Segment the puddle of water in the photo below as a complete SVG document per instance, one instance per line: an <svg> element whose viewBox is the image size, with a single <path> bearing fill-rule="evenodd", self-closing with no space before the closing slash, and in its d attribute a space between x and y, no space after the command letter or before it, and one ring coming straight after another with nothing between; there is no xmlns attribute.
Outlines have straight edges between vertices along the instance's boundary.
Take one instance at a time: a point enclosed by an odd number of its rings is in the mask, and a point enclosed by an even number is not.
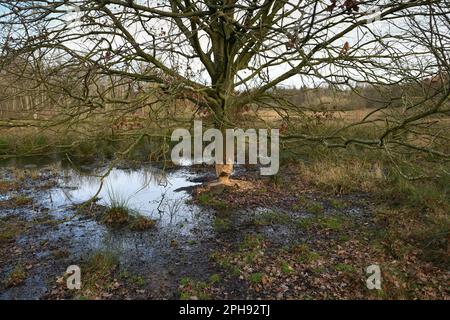
<svg viewBox="0 0 450 320"><path fill-rule="evenodd" d="M54 226L44 224L35 226L34 232L22 236L16 241L19 246L31 250L28 254L39 262L39 267L29 272L34 281L28 281L23 285L0 293L0 299L11 297L26 298L39 298L53 285L55 276L62 273L69 264L78 264L93 252L98 251L113 252L119 259L119 263L128 271L139 273L143 270L149 274L163 275L170 268L179 268L185 272L183 263L190 263L189 267L195 265L195 270L202 270L207 267L208 255L208 240L213 233L211 212L186 201L191 197L186 189L198 185L199 176L188 168L182 168L168 172L164 172L152 166L146 166L136 169L114 168L104 180L103 187L98 194L99 204L109 205L114 197L124 200L129 208L135 211L158 221L156 227L146 232L134 232L127 229L111 229L93 220L80 215L73 217L74 212L71 205L88 200L98 192L101 182L100 178L95 176L86 167L82 173L67 167L60 162L50 163L51 171L46 164L32 166L43 174L47 170L58 173L59 179L57 186L50 189L33 189L33 197L38 208L48 208L48 214L57 219L74 217L68 221ZM54 259L52 251L61 248L67 249L70 255L66 258ZM32 208L19 208L22 215L28 214L32 219L38 213ZM177 279L169 277L170 285L177 286ZM32 167L29 163L23 163L24 168ZM0 270L6 274L8 269Z"/></svg>
<svg viewBox="0 0 450 320"><path fill-rule="evenodd" d="M137 170L120 169L114 168L105 179L101 188L101 179L96 176L85 174L69 169L63 170L60 186L51 190L44 201L52 211L62 211L69 206L81 203L90 199L98 193L99 204L107 206L115 202L125 203L127 207L135 212L159 221L162 227L177 225L187 222L192 222L199 210L196 206L185 204L190 197L187 192L179 189L188 188L199 184L190 181L196 176L184 169L170 172L165 172L154 167L145 167Z"/></svg>

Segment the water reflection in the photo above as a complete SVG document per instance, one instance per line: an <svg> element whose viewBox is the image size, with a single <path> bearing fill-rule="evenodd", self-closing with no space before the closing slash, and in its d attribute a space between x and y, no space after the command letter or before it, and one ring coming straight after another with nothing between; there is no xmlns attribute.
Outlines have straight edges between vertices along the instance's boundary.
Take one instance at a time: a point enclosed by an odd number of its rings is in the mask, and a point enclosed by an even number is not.
<svg viewBox="0 0 450 320"><path fill-rule="evenodd" d="M197 211L195 207L185 204L189 196L185 191L178 191L177 189L194 186L198 184L190 181L194 175L183 169L171 172L165 172L157 168L149 166L138 170L119 169L115 167L105 178L101 189L98 195L100 205L110 205L112 201L126 202L129 209L158 220L164 225L175 224L192 221ZM61 208L88 200L97 193L101 185L100 175L91 175L70 169L62 170L61 182L59 187L51 190L48 200L52 209Z"/></svg>

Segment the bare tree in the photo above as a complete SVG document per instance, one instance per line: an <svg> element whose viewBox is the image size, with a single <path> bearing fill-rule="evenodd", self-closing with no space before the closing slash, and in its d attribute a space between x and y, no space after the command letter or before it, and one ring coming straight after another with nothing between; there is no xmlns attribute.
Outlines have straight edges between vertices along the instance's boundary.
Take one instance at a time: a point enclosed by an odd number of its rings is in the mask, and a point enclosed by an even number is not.
<svg viewBox="0 0 450 320"><path fill-rule="evenodd" d="M414 94L405 89L401 96L401 108L392 109L393 97L387 97L380 108L352 126L378 123L386 128L376 140L348 137L343 133L348 126L320 136L285 132L284 138L290 142L305 139L322 143L332 147L345 147L354 143L388 150L407 148L447 159L450 155L439 147L448 144L448 135L444 132L430 132L429 118L449 113L450 9L447 1L431 0L370 0L366 1L260 0L183 0L13 1L0 1L0 21L3 37L3 61L12 61L16 55L24 57L39 70L40 81L53 91L58 89L70 98L70 103L64 100L55 122L68 124L113 110L124 114L134 112L143 106L164 110L164 117L170 117L169 106L173 99L190 100L193 118L206 109L212 114L215 126L221 129L234 127L236 110L251 105L274 110L288 123L292 114L303 114L302 105L296 105L277 95L277 87L288 84L309 87L323 86L354 89L363 83L375 86L396 85L414 89ZM407 140L408 134L397 134L408 130L418 135L426 135L429 142L417 144ZM231 171L229 167L218 169L218 174ZM117 88L122 88L121 94L116 93Z"/></svg>

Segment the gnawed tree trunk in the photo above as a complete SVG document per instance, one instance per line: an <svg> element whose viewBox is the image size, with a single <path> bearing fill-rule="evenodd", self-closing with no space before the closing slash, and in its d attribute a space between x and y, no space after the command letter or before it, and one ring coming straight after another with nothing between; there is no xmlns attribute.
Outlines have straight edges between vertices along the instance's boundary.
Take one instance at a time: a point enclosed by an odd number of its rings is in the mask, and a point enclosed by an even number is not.
<svg viewBox="0 0 450 320"><path fill-rule="evenodd" d="M216 175L218 179L218 183L221 184L229 184L231 183L230 178L231 175L233 170L233 164L216 164Z"/></svg>

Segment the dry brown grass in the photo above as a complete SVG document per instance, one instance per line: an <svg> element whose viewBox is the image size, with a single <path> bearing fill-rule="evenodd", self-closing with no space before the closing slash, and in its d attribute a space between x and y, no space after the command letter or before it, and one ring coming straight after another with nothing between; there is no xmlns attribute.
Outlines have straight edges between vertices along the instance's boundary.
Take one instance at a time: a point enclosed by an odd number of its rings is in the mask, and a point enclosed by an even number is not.
<svg viewBox="0 0 450 320"><path fill-rule="evenodd" d="M315 162L308 166L300 164L299 169L301 177L307 182L320 188L326 190L336 193L359 192L370 192L376 190L382 185L385 180L382 171L381 163L377 162L373 163L355 158L355 159L338 162L327 159L319 162Z"/></svg>
<svg viewBox="0 0 450 320"><path fill-rule="evenodd" d="M10 273L7 278L6 281L6 286L9 287L13 287L17 286L21 284L25 281L26 277L26 272L23 266L21 265L17 265Z"/></svg>
<svg viewBox="0 0 450 320"><path fill-rule="evenodd" d="M134 231L143 231L148 230L154 228L156 224L155 220L142 216L137 216L139 217L134 217L130 225L130 229Z"/></svg>
<svg viewBox="0 0 450 320"><path fill-rule="evenodd" d="M3 193L5 193L9 191L15 190L19 188L19 184L17 182L13 181L0 181L0 194Z"/></svg>

